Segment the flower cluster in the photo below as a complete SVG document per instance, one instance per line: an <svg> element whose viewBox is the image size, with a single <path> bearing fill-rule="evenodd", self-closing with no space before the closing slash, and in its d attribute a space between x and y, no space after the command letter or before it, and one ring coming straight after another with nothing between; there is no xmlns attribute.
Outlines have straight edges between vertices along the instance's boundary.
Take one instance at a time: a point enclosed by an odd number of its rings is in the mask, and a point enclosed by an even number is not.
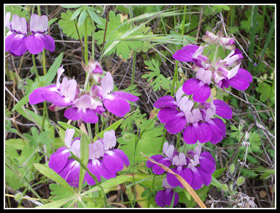
<svg viewBox="0 0 280 213"><path fill-rule="evenodd" d="M64 71L63 66L59 68L57 72L58 74L56 84L52 84L48 86L37 88L29 95L29 104L36 104L47 101L52 103L49 109L56 111L68 107L64 112L64 116L68 119L76 121L83 121L87 123L98 123L98 114L102 114L106 111L105 108L110 112L117 116L122 117L128 112L130 111L130 105L128 101L134 102L138 101L138 97L126 92L118 91L113 92L114 86L112 75L107 71L103 76L103 70L98 62L92 62L87 66L87 70L91 76L95 79L97 74L99 80L92 87L89 92L84 91L78 87L78 85L75 79L68 80L65 76L60 83L60 78Z"/></svg>
<svg viewBox="0 0 280 213"><path fill-rule="evenodd" d="M203 53L205 46L200 46L191 44L184 47L173 54L173 59L184 62L193 62L192 70L197 73L196 74L195 78L192 78L186 81L183 86L183 91L188 95L193 95L193 100L197 102L205 102L209 98L211 91L210 85L213 84L222 89L230 86L238 90L242 91L247 89L252 81L252 76L246 69L240 68L241 62L243 58L242 54L240 50L235 48L223 59L214 60L211 62ZM226 47L229 45L233 45L235 42L230 39L223 39L219 36L210 36L208 40L212 41L214 44L218 44ZM212 33L208 33L208 35L212 35Z"/></svg>
<svg viewBox="0 0 280 213"><path fill-rule="evenodd" d="M216 117L216 115L220 116L226 119L232 119L232 111L229 105L221 100L217 99L210 101L212 102L197 103L192 100L190 96L186 96L183 91L181 86L176 93L175 99L171 96L167 96L161 97L154 103L154 107L159 108L158 118L160 122L165 123L165 127L168 132L172 134L175 134L183 131L183 135L184 141L188 144L195 144L198 140L201 144L209 141L214 144L215 144L221 141L225 135L226 129L224 122L220 118Z"/></svg>
<svg viewBox="0 0 280 213"><path fill-rule="evenodd" d="M150 157L155 161L165 165L185 179L193 189L197 190L201 188L203 184L208 186L211 182L211 174L215 171L216 167L215 160L209 152L201 151L201 143L211 142L212 144L216 144L221 141L226 135L226 126L224 122L220 117L227 119L232 119L232 110L230 106L222 100L216 99L211 95L211 85L221 89L227 88L230 86L238 90L242 91L247 89L252 81L252 76L247 70L240 68L243 57L241 51L235 48L235 40L228 37L223 37L221 31L216 35L208 31L202 39L208 44L204 46L200 46L191 44L184 47L173 54L173 58L179 61L192 63L192 70L196 73L195 77L187 80L177 91L174 97L169 95L161 97L154 103L154 107L160 109L158 113L158 118L160 122L165 124L166 130L171 134L176 134L182 132L185 143L190 144L197 144L194 150L190 150L186 154L177 152L172 144L171 146L166 142L163 147L163 154L155 155ZM176 177L172 173L167 173L166 180L163 184L164 190L159 191L155 198L157 205L163 207L167 205L171 205L171 198L175 195L174 204L176 205L178 201L178 196L173 189L178 186L183 187ZM204 50L207 45L216 45L216 49L212 60L203 54ZM165 172L161 167L147 160L147 167L152 169L153 173L159 175ZM219 46L231 51L224 59L216 59Z"/></svg>
<svg viewBox="0 0 280 213"><path fill-rule="evenodd" d="M11 23L10 18L11 14L9 12L6 14L5 25L9 30L5 39L5 51L15 56L21 56L28 50L32 54L37 54L43 51L44 48L52 52L55 50L55 44L54 40L51 36L46 34L48 29L48 19L47 15L39 16L36 14L32 14L30 19L30 23L29 27L25 18L17 15L13 15ZM30 33L28 36L28 28Z"/></svg>
<svg viewBox="0 0 280 213"><path fill-rule="evenodd" d="M116 177L116 173L120 171L124 168L124 165L129 166L129 161L127 156L122 150L118 149L113 149L116 144L116 139L114 130L104 132L104 137L99 139L94 142L89 144L89 157L87 167L88 169L97 179L99 182L101 180L101 176L107 179ZM74 129L67 129L65 133L65 147L61 147L54 153L50 157L48 166L52 169L67 181L70 185L74 187L78 187L79 182L80 164L77 160L73 159L72 155L74 155L80 159L80 138L78 137L73 139L74 133ZM96 184L94 179L86 171L84 182L86 181L90 185Z"/></svg>
<svg viewBox="0 0 280 213"><path fill-rule="evenodd" d="M203 184L207 186L211 183L211 174L216 170L216 164L214 159L210 153L205 151L201 152L201 146L200 142L195 148L195 150L189 150L186 154L180 153L175 149L173 145L169 145L166 141L163 146L163 156L162 154L151 156L151 159L164 165L171 168L172 171L179 175L186 180L186 182L190 184L193 189L197 190L201 188ZM171 194L171 189L178 186L183 188L182 184L181 184L173 174L167 173L166 177L168 185L164 184L164 188L168 189L169 198ZM159 175L164 174L165 170L150 161L147 161L147 167L152 169L153 173ZM156 197L156 201L159 206L163 207L164 205L168 205L168 199L163 203L164 198L167 192L160 192Z"/></svg>

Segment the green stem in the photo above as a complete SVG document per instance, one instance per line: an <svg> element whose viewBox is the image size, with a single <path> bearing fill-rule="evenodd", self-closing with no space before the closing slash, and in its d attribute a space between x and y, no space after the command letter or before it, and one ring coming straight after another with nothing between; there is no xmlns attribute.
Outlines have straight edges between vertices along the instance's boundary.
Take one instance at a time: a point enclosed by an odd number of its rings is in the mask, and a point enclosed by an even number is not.
<svg viewBox="0 0 280 213"><path fill-rule="evenodd" d="M39 76L36 64L35 55L32 54L32 60L35 73L37 78L40 84L40 76Z"/></svg>
<svg viewBox="0 0 280 213"><path fill-rule="evenodd" d="M176 59L175 66L175 70L172 84L171 91L171 96L175 95L174 94L174 92L175 82L177 85L178 77L178 62Z"/></svg>
<svg viewBox="0 0 280 213"><path fill-rule="evenodd" d="M85 49L85 57L84 55L85 59L84 57L85 61L85 65L89 64L88 63L88 43L87 28L87 19L89 18L86 18L85 21L85 29L84 33L85 33L84 37Z"/></svg>
<svg viewBox="0 0 280 213"><path fill-rule="evenodd" d="M91 124L89 123L87 123L87 129L89 137L89 141L91 142L93 137L92 138Z"/></svg>
<svg viewBox="0 0 280 213"><path fill-rule="evenodd" d="M88 173L94 180L98 187L100 188L104 195L104 198L105 206L108 207L107 201L106 194L104 189L99 182L94 174L91 173L87 167L88 166L85 166L81 160L73 154L71 152L71 155L73 158L74 159L79 162L79 163Z"/></svg>
<svg viewBox="0 0 280 213"><path fill-rule="evenodd" d="M136 51L133 51L133 60L132 71L131 82L131 86L134 85L135 72L136 58Z"/></svg>

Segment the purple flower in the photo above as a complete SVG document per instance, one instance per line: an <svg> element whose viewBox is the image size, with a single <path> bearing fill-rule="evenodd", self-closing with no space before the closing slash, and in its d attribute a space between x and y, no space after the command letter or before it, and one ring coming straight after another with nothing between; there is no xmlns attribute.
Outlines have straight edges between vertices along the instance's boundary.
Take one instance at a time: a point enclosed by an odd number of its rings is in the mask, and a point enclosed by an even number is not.
<svg viewBox="0 0 280 213"><path fill-rule="evenodd" d="M206 36L205 34L202 38L206 43L224 47L225 48L230 50L234 50L235 48L235 40L232 38L227 37L223 37L223 35L221 31L218 32L216 36L214 33L207 31L206 32Z"/></svg>
<svg viewBox="0 0 280 213"><path fill-rule="evenodd" d="M43 51L44 48L52 52L55 50L55 44L54 39L49 35L44 34L47 32L48 28L48 18L46 15L40 16L39 17L36 13L31 15L30 26L30 30L32 34L27 37L25 41L26 46L28 50L29 50L31 54L37 54Z"/></svg>
<svg viewBox="0 0 280 213"><path fill-rule="evenodd" d="M70 185L74 187L78 187L79 182L79 178L80 166L79 162L75 160L70 158L71 156L71 151L75 156L80 157L80 138L75 138L73 141L72 139L74 135L74 129L67 129L65 133L65 140L64 140L66 147L62 147L60 148L54 153L50 156L49 164L48 164L51 169L52 169L67 181Z"/></svg>
<svg viewBox="0 0 280 213"><path fill-rule="evenodd" d="M42 102L45 101L51 102L54 106L58 106L62 108L72 105L75 99L79 92L76 80L72 79L68 80L65 76L60 84L59 80L61 76L64 71L63 66L57 70L58 75L56 84L52 84L48 86L38 88L33 91L32 92L29 96L29 103L32 104L37 104Z"/></svg>
<svg viewBox="0 0 280 213"><path fill-rule="evenodd" d="M163 154L165 155L155 155L151 157L154 160L168 167L170 167L172 158L175 153L176 155L176 150L174 153L174 147L173 145L169 145L168 142L165 142L163 146ZM146 165L148 168L152 168L153 173L159 175L164 173L165 172L162 168L155 164L149 161L147 161Z"/></svg>
<svg viewBox="0 0 280 213"><path fill-rule="evenodd" d="M116 139L114 130L104 132L104 138L89 144L89 153L88 168L91 173L95 175L98 181L100 181L102 176L107 179L111 178L116 177L116 173L120 171L124 168L124 165L129 166L129 161L125 153L121 150L112 148L116 145ZM72 152L76 157L80 158L80 138L75 138L73 141L72 139L74 135L74 129L67 129L65 133L65 138L64 142L66 147L61 147L54 153L50 157L49 163L49 167L59 174L62 177L73 187L78 187L79 179L80 166L79 162L70 157ZM86 181L90 185L96 184L93 178L86 171L84 182Z"/></svg>
<svg viewBox="0 0 280 213"><path fill-rule="evenodd" d="M98 100L95 99L88 94L85 94L80 97L75 99L73 102L72 107L69 108L65 110L64 115L66 118L72 120L77 121L81 120L87 123L97 123L98 121L98 117L95 113L100 113L100 114L104 111L102 103Z"/></svg>
<svg viewBox="0 0 280 213"><path fill-rule="evenodd" d="M25 43L27 32L27 23L25 18L20 18L19 16L15 15L13 15L12 20L9 24L9 15L7 15L6 20L6 28L7 26L10 30L7 35L5 39L5 51L15 56L22 56L27 50Z"/></svg>
<svg viewBox="0 0 280 213"><path fill-rule="evenodd" d="M172 188L168 183L166 178L164 178L162 182L162 187L165 189L163 190L158 191L156 195L155 196L155 200L157 205L161 207L170 206L173 198L174 197L173 207L174 205L175 207L178 203L179 199L179 194L173 190L173 186Z"/></svg>
<svg viewBox="0 0 280 213"><path fill-rule="evenodd" d="M88 64L87 63L87 67L86 65L85 67L83 63L84 70L90 74L93 78L96 81L94 82L100 83L101 79L101 75L103 72L103 70L101 64L99 62L95 61L91 58Z"/></svg>
<svg viewBox="0 0 280 213"><path fill-rule="evenodd" d="M215 172L216 167L215 163L216 164L214 159L210 153L205 151L201 153L201 146L199 143L198 145L193 152L192 150L187 152L187 158L189 162L188 167L192 174L192 180L190 184L191 185L193 189L197 190L201 188L203 184L207 186L211 183L211 174Z"/></svg>
<svg viewBox="0 0 280 213"><path fill-rule="evenodd" d="M174 172L184 178L186 182L190 184L193 189L197 190L201 188L203 184L207 186L211 183L211 176L213 172L214 172L216 168L216 164L214 159L210 153L205 151L201 152L201 145L202 144L198 143L194 150L188 151L186 156L184 153L180 153L175 150L172 150L172 157L168 159L169 163L164 165L168 166ZM166 178L169 185L174 188L178 186L183 188L183 185L178 180L175 175L168 172ZM157 155L150 157L154 160L162 164L162 159L155 157L159 155ZM148 168L155 167L156 164L147 161L147 166ZM153 172L156 174L163 174L164 171L159 173L153 168ZM164 146L168 147L168 143Z"/></svg>
<svg viewBox="0 0 280 213"><path fill-rule="evenodd" d="M243 58L241 51L237 49L231 51L231 52L226 58L222 60L220 59L211 63L209 61L207 57L202 54L205 47L206 46L188 45L181 49L176 52L173 56L174 59L185 62L193 62L192 70L196 72L196 76L186 81L183 86L183 91L188 95L193 95L193 100L201 103L206 101L209 97L211 93L210 85L214 83L222 89L231 86L239 90L243 90L247 89L252 81L252 76L247 70L240 68L241 62Z"/></svg>
<svg viewBox="0 0 280 213"><path fill-rule="evenodd" d="M108 111L119 117L124 117L126 113L130 111L130 105L127 101L136 102L138 99L138 97L126 92L120 91L118 91L112 92L114 88L114 84L113 79L110 73L108 71L105 76L103 78L101 82L101 86L96 86L92 88L92 92L97 94L101 99L102 100L105 107Z"/></svg>
<svg viewBox="0 0 280 213"><path fill-rule="evenodd" d="M176 93L176 100L171 96L165 96L160 98L154 103L154 107L159 108L158 118L161 123L165 123L165 127L168 132L172 134L175 134L183 131L183 135L184 139L187 144L194 144L198 141L202 143L209 141L214 144L215 144L221 141L225 135L226 128L224 122L219 118L213 116L217 115L227 119L231 119L232 115L232 111L230 107L224 102L218 99L210 102L212 103L207 102L194 104L194 103L188 96L184 96L183 97L184 93L181 86Z"/></svg>

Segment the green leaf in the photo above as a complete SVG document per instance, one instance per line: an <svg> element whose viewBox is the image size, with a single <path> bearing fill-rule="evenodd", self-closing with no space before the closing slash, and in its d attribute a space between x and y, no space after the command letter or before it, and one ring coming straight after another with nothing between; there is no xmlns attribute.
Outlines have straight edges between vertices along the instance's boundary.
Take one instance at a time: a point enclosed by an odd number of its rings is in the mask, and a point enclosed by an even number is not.
<svg viewBox="0 0 280 213"><path fill-rule="evenodd" d="M58 23L62 30L64 34L68 35L67 36L77 40L79 39L76 28L74 20L71 20L72 12L69 10L67 10L66 13L61 13L61 18L58 22ZM81 40L84 36L85 26L85 24L83 24L80 26L79 27L77 23L77 27ZM87 34L90 35L95 30L95 26L90 23L92 22L87 22Z"/></svg>
<svg viewBox="0 0 280 213"><path fill-rule="evenodd" d="M87 10L92 20L98 24L98 25L102 25L102 22L98 15L97 15L92 7L88 7L88 10Z"/></svg>
<svg viewBox="0 0 280 213"><path fill-rule="evenodd" d="M269 99L272 101L275 99L273 99L275 96L275 91L274 84L275 86L274 82L272 86L264 82L259 82L258 84L258 88L257 86L256 91L260 93L261 95L260 94L260 99L263 103L264 102Z"/></svg>
<svg viewBox="0 0 280 213"><path fill-rule="evenodd" d="M52 184L49 184L49 187L51 191L51 195L50 199L55 201L58 200L59 200L73 196L73 193L72 193L67 190L62 186L54 183L50 183Z"/></svg>
<svg viewBox="0 0 280 213"><path fill-rule="evenodd" d="M70 19L72 22L75 18L76 20L76 17L78 17L83 9L81 6L80 8L79 8L76 10L75 10Z"/></svg>
<svg viewBox="0 0 280 213"><path fill-rule="evenodd" d="M233 164L231 164L229 168L229 171L232 176L235 170L235 165Z"/></svg>
<svg viewBox="0 0 280 213"><path fill-rule="evenodd" d="M48 26L52 25L53 23L57 21L57 18L54 18L48 21Z"/></svg>
<svg viewBox="0 0 280 213"><path fill-rule="evenodd" d="M81 5L61 5L61 7L68 8L78 8L83 6Z"/></svg>
<svg viewBox="0 0 280 213"><path fill-rule="evenodd" d="M148 83L153 87L154 91L157 91L161 89L168 90L170 89L171 83L170 79L168 79L160 73L160 66L159 61L153 59L150 61L144 61L145 65L149 67L146 68L150 70L153 71L143 75L142 76L141 78L146 78Z"/></svg>
<svg viewBox="0 0 280 213"><path fill-rule="evenodd" d="M63 56L63 52L59 54L59 55L54 62L50 68L47 72L47 74L43 77L44 85L45 86L49 85L54 79L57 74L57 70L58 70L62 62Z"/></svg>
<svg viewBox="0 0 280 213"><path fill-rule="evenodd" d="M142 48L147 46L149 42L135 41L126 41L125 39L130 36L144 35L150 29L145 27L145 22L138 26L132 27L132 25L125 20L121 21L121 17L120 14L116 15L113 11L110 11L106 34L106 42L104 48L105 52L101 55L110 55L115 53L122 58L127 59L131 56L131 50L138 52L144 49ZM105 31L105 24L106 20L102 18L101 20L102 24L97 26L101 29L95 35L96 40L99 45L103 43L103 39ZM147 33L152 35L152 32Z"/></svg>
<svg viewBox="0 0 280 213"><path fill-rule="evenodd" d="M83 132L81 130L67 123L60 121L58 121L58 124L64 128L65 130L71 128L71 129L75 129L74 137L75 135L75 137L79 137L79 133L80 134ZM63 139L64 141L64 136Z"/></svg>
<svg viewBox="0 0 280 213"><path fill-rule="evenodd" d="M84 24L87 17L87 10L85 9L84 8L80 15L78 21L78 26L80 26Z"/></svg>
<svg viewBox="0 0 280 213"><path fill-rule="evenodd" d="M34 167L41 173L47 177L51 179L56 182L62 186L66 189L74 194L75 194L73 187L72 187L59 175L53 170L46 166L41 164L35 163L34 162Z"/></svg>
<svg viewBox="0 0 280 213"><path fill-rule="evenodd" d="M90 144L89 138L86 134L82 132L81 136L80 145L80 151L81 161L83 165L87 165L88 164L89 148L89 142ZM80 171L79 182L79 191L81 191L83 182L85 175L86 172L84 168L81 167Z"/></svg>
<svg viewBox="0 0 280 213"><path fill-rule="evenodd" d="M119 185L128 181L131 182L133 181L133 176L127 175L120 175L116 177L105 181L106 182L101 183L101 187L102 186L104 190L107 189L111 188L115 186ZM97 186L95 186L93 187L87 191L83 192L81 195L83 196L91 193L97 191L102 190Z"/></svg>
<svg viewBox="0 0 280 213"><path fill-rule="evenodd" d="M10 146L17 150L22 150L24 147L25 146L27 145L27 142L20 138L13 138L11 139L5 140L5 146Z"/></svg>
<svg viewBox="0 0 280 213"><path fill-rule="evenodd" d="M99 138L103 138L104 133L105 131L116 130L123 121L125 119L121 119L115 122L111 125L102 131L97 134L94 138L93 141L95 141Z"/></svg>
<svg viewBox="0 0 280 213"><path fill-rule="evenodd" d="M242 176L241 176L236 180L236 184L239 186L240 186L245 182L245 178Z"/></svg>
<svg viewBox="0 0 280 213"><path fill-rule="evenodd" d="M60 200L54 201L50 203L40 206L34 207L37 208L58 208L62 206L69 201L73 200L77 197L71 196L73 197L68 197Z"/></svg>
<svg viewBox="0 0 280 213"><path fill-rule="evenodd" d="M223 184L218 181L217 179L212 176L211 185L218 187L216 188L221 188Z"/></svg>

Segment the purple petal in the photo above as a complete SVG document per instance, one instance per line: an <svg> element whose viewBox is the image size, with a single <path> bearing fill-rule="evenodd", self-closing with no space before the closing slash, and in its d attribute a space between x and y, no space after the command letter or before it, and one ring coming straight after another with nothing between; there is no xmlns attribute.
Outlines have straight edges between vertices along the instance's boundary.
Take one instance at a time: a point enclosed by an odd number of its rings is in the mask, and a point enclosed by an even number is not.
<svg viewBox="0 0 280 213"><path fill-rule="evenodd" d="M184 128L186 125L186 120L185 116L183 116L177 117L179 116L176 117L172 120L168 121L165 125L166 130L171 134L175 134L181 132Z"/></svg>
<svg viewBox="0 0 280 213"><path fill-rule="evenodd" d="M212 177L211 174L207 173L199 167L197 169L201 178L201 179L204 184L204 185L208 186L211 182Z"/></svg>
<svg viewBox="0 0 280 213"><path fill-rule="evenodd" d="M27 48L25 44L26 37L25 36L21 34L18 34L13 37L11 42L10 45L9 49L10 53L16 56L22 56L27 50Z"/></svg>
<svg viewBox="0 0 280 213"><path fill-rule="evenodd" d="M117 156L121 159L122 159L123 163L127 166L131 165L130 164L129 160L127 156L122 150L118 149L114 149L113 151L116 155Z"/></svg>
<svg viewBox="0 0 280 213"><path fill-rule="evenodd" d="M96 177L99 182L101 179L100 162L99 160L89 160L88 164L88 168L91 173ZM89 185L93 185L96 184L94 179L87 173L89 172L86 172L85 177L85 179Z"/></svg>
<svg viewBox="0 0 280 213"><path fill-rule="evenodd" d="M210 119L207 123L209 124L211 129L212 129L212 137L210 141L211 143L215 144L221 141L225 135L225 129L226 129L225 125L222 120L218 118L213 118L215 119Z"/></svg>
<svg viewBox="0 0 280 213"><path fill-rule="evenodd" d="M81 120L82 116L80 111L76 108L69 108L65 110L64 115L67 119L77 121Z"/></svg>
<svg viewBox="0 0 280 213"><path fill-rule="evenodd" d="M191 95L200 88L199 87L200 80L192 78L188 80L183 84L183 91L186 93L184 94Z"/></svg>
<svg viewBox="0 0 280 213"><path fill-rule="evenodd" d="M200 168L206 172L212 174L216 169L216 163L214 159L210 153L208 152L202 152L199 159L200 164Z"/></svg>
<svg viewBox="0 0 280 213"><path fill-rule="evenodd" d="M176 187L180 185L181 185L181 184L176 177L176 176L170 173L167 173L167 181L170 186L175 188ZM176 173L177 173L176 170L176 168L172 168L171 170Z"/></svg>
<svg viewBox="0 0 280 213"><path fill-rule="evenodd" d="M232 117L232 110L229 105L225 103L225 102L218 99L214 100L213 102L216 107L216 114L222 117L227 119L231 119Z"/></svg>
<svg viewBox="0 0 280 213"><path fill-rule="evenodd" d="M47 35L43 35L44 48L50 51L51 52L53 52L55 49L55 42L54 40L51 36Z"/></svg>
<svg viewBox="0 0 280 213"><path fill-rule="evenodd" d="M8 52L10 49L10 47L14 39L14 38L16 35L17 34L13 33L9 35L5 38L5 52Z"/></svg>
<svg viewBox="0 0 280 213"><path fill-rule="evenodd" d="M83 112L82 110L81 115L82 116L81 119L82 120L86 123L97 123L98 121L98 117L95 112L94 110L90 109L86 109L86 112Z"/></svg>
<svg viewBox="0 0 280 213"><path fill-rule="evenodd" d="M130 110L130 104L124 99L114 96L115 97L111 100L109 99L105 99L103 103L107 110L113 114L119 117L124 117L126 113L128 113Z"/></svg>
<svg viewBox="0 0 280 213"><path fill-rule="evenodd" d="M160 190L160 192L159 190L155 196L155 201L157 205L161 207L165 207L167 205L166 202L166 198L165 193L166 195L166 190Z"/></svg>
<svg viewBox="0 0 280 213"><path fill-rule="evenodd" d="M73 187L78 187L79 183L79 182L80 164L76 161L73 159L69 160L68 160L67 164L61 172L59 173L61 177L63 177L66 181L67 183Z"/></svg>
<svg viewBox="0 0 280 213"><path fill-rule="evenodd" d="M250 84L253 80L252 76L247 70L240 68L238 71L238 72L233 78L229 79L229 82L230 86L236 89L241 91L246 90L249 86Z"/></svg>
<svg viewBox="0 0 280 213"><path fill-rule="evenodd" d="M177 104L176 106L176 102L172 96L162 96L164 97L160 97L154 104L155 109L156 108L161 108L159 109L167 107L173 108L176 108Z"/></svg>
<svg viewBox="0 0 280 213"><path fill-rule="evenodd" d="M25 43L27 48L31 54L37 54L43 51L44 47L43 35L38 33L34 33L36 34L29 35L25 40Z"/></svg>
<svg viewBox="0 0 280 213"><path fill-rule="evenodd" d="M161 108L158 114L158 118L161 123L167 123L169 121L174 119L180 112L175 108L163 108L162 110Z"/></svg>
<svg viewBox="0 0 280 213"><path fill-rule="evenodd" d="M54 86L56 85L48 85L50 86L42 87L38 88L31 92L31 94L29 96L29 103L32 104L37 104L42 102L46 100L45 99L42 95L44 94L48 94L48 96L51 96L53 93L54 95L58 92L54 91L56 87Z"/></svg>
<svg viewBox="0 0 280 213"><path fill-rule="evenodd" d="M179 197L178 193L173 191L174 190L167 189L165 193L166 205L170 206L173 198L173 196L175 196L174 198L173 206L176 206L178 202L179 198ZM175 192L175 195L174 194Z"/></svg>
<svg viewBox="0 0 280 213"><path fill-rule="evenodd" d="M163 174L165 171L165 170L160 167L161 166L155 164L152 168L154 174L159 175ZM158 161L158 162L168 167L170 167L171 163L171 162L168 158L164 158Z"/></svg>
<svg viewBox="0 0 280 213"><path fill-rule="evenodd" d="M195 92L194 90L193 96L193 100L197 102L205 102L209 97L211 93L211 89L209 85L207 84L200 85L203 83L201 82L199 86L200 86Z"/></svg>
<svg viewBox="0 0 280 213"><path fill-rule="evenodd" d="M206 123L198 123L198 126L196 127L194 126L195 133L197 137L197 139L200 143L204 143L210 140L212 136L212 132L210 126Z"/></svg>
<svg viewBox="0 0 280 213"><path fill-rule="evenodd" d="M101 162L100 167L101 175L106 179L110 179L116 177L116 172L113 172L107 168L104 164L104 159L99 161Z"/></svg>
<svg viewBox="0 0 280 213"><path fill-rule="evenodd" d="M191 184L192 182L192 173L190 169L188 168L183 168L183 173L182 177L186 180L187 183Z"/></svg>
<svg viewBox="0 0 280 213"><path fill-rule="evenodd" d="M162 159L165 158L165 157L159 154L157 155L155 155L151 156L151 160L152 159L157 162L158 162ZM146 163L147 168L151 168L155 165L157 165L148 160Z"/></svg>
<svg viewBox="0 0 280 213"><path fill-rule="evenodd" d="M195 144L197 141L197 136L194 128L192 124L188 125L184 130L183 135L184 141L188 144Z"/></svg>
<svg viewBox="0 0 280 213"><path fill-rule="evenodd" d="M121 171L123 168L123 164L124 164L121 158L120 158L112 151L109 151L105 152L103 159L103 162L105 166L110 172L115 173Z"/></svg>
<svg viewBox="0 0 280 213"><path fill-rule="evenodd" d="M193 189L196 190L200 189L202 187L203 183L203 181L201 177L200 176L199 172L196 167L191 170L192 176L192 183L190 184Z"/></svg>
<svg viewBox="0 0 280 213"><path fill-rule="evenodd" d="M122 98L132 102L134 102L138 101L139 98L136 96L126 92L122 91L116 91L112 93L113 96L114 94L114 96Z"/></svg>
<svg viewBox="0 0 280 213"><path fill-rule="evenodd" d="M194 62L192 57L193 55L199 47L199 46L191 44L192 45L188 45L179 50L174 53L172 57L176 60L184 62Z"/></svg>
<svg viewBox="0 0 280 213"><path fill-rule="evenodd" d="M66 147L60 147L56 152L51 155L49 161L48 166L56 172L59 173L65 166L67 162L69 157L70 157L70 153L67 149L66 151Z"/></svg>

